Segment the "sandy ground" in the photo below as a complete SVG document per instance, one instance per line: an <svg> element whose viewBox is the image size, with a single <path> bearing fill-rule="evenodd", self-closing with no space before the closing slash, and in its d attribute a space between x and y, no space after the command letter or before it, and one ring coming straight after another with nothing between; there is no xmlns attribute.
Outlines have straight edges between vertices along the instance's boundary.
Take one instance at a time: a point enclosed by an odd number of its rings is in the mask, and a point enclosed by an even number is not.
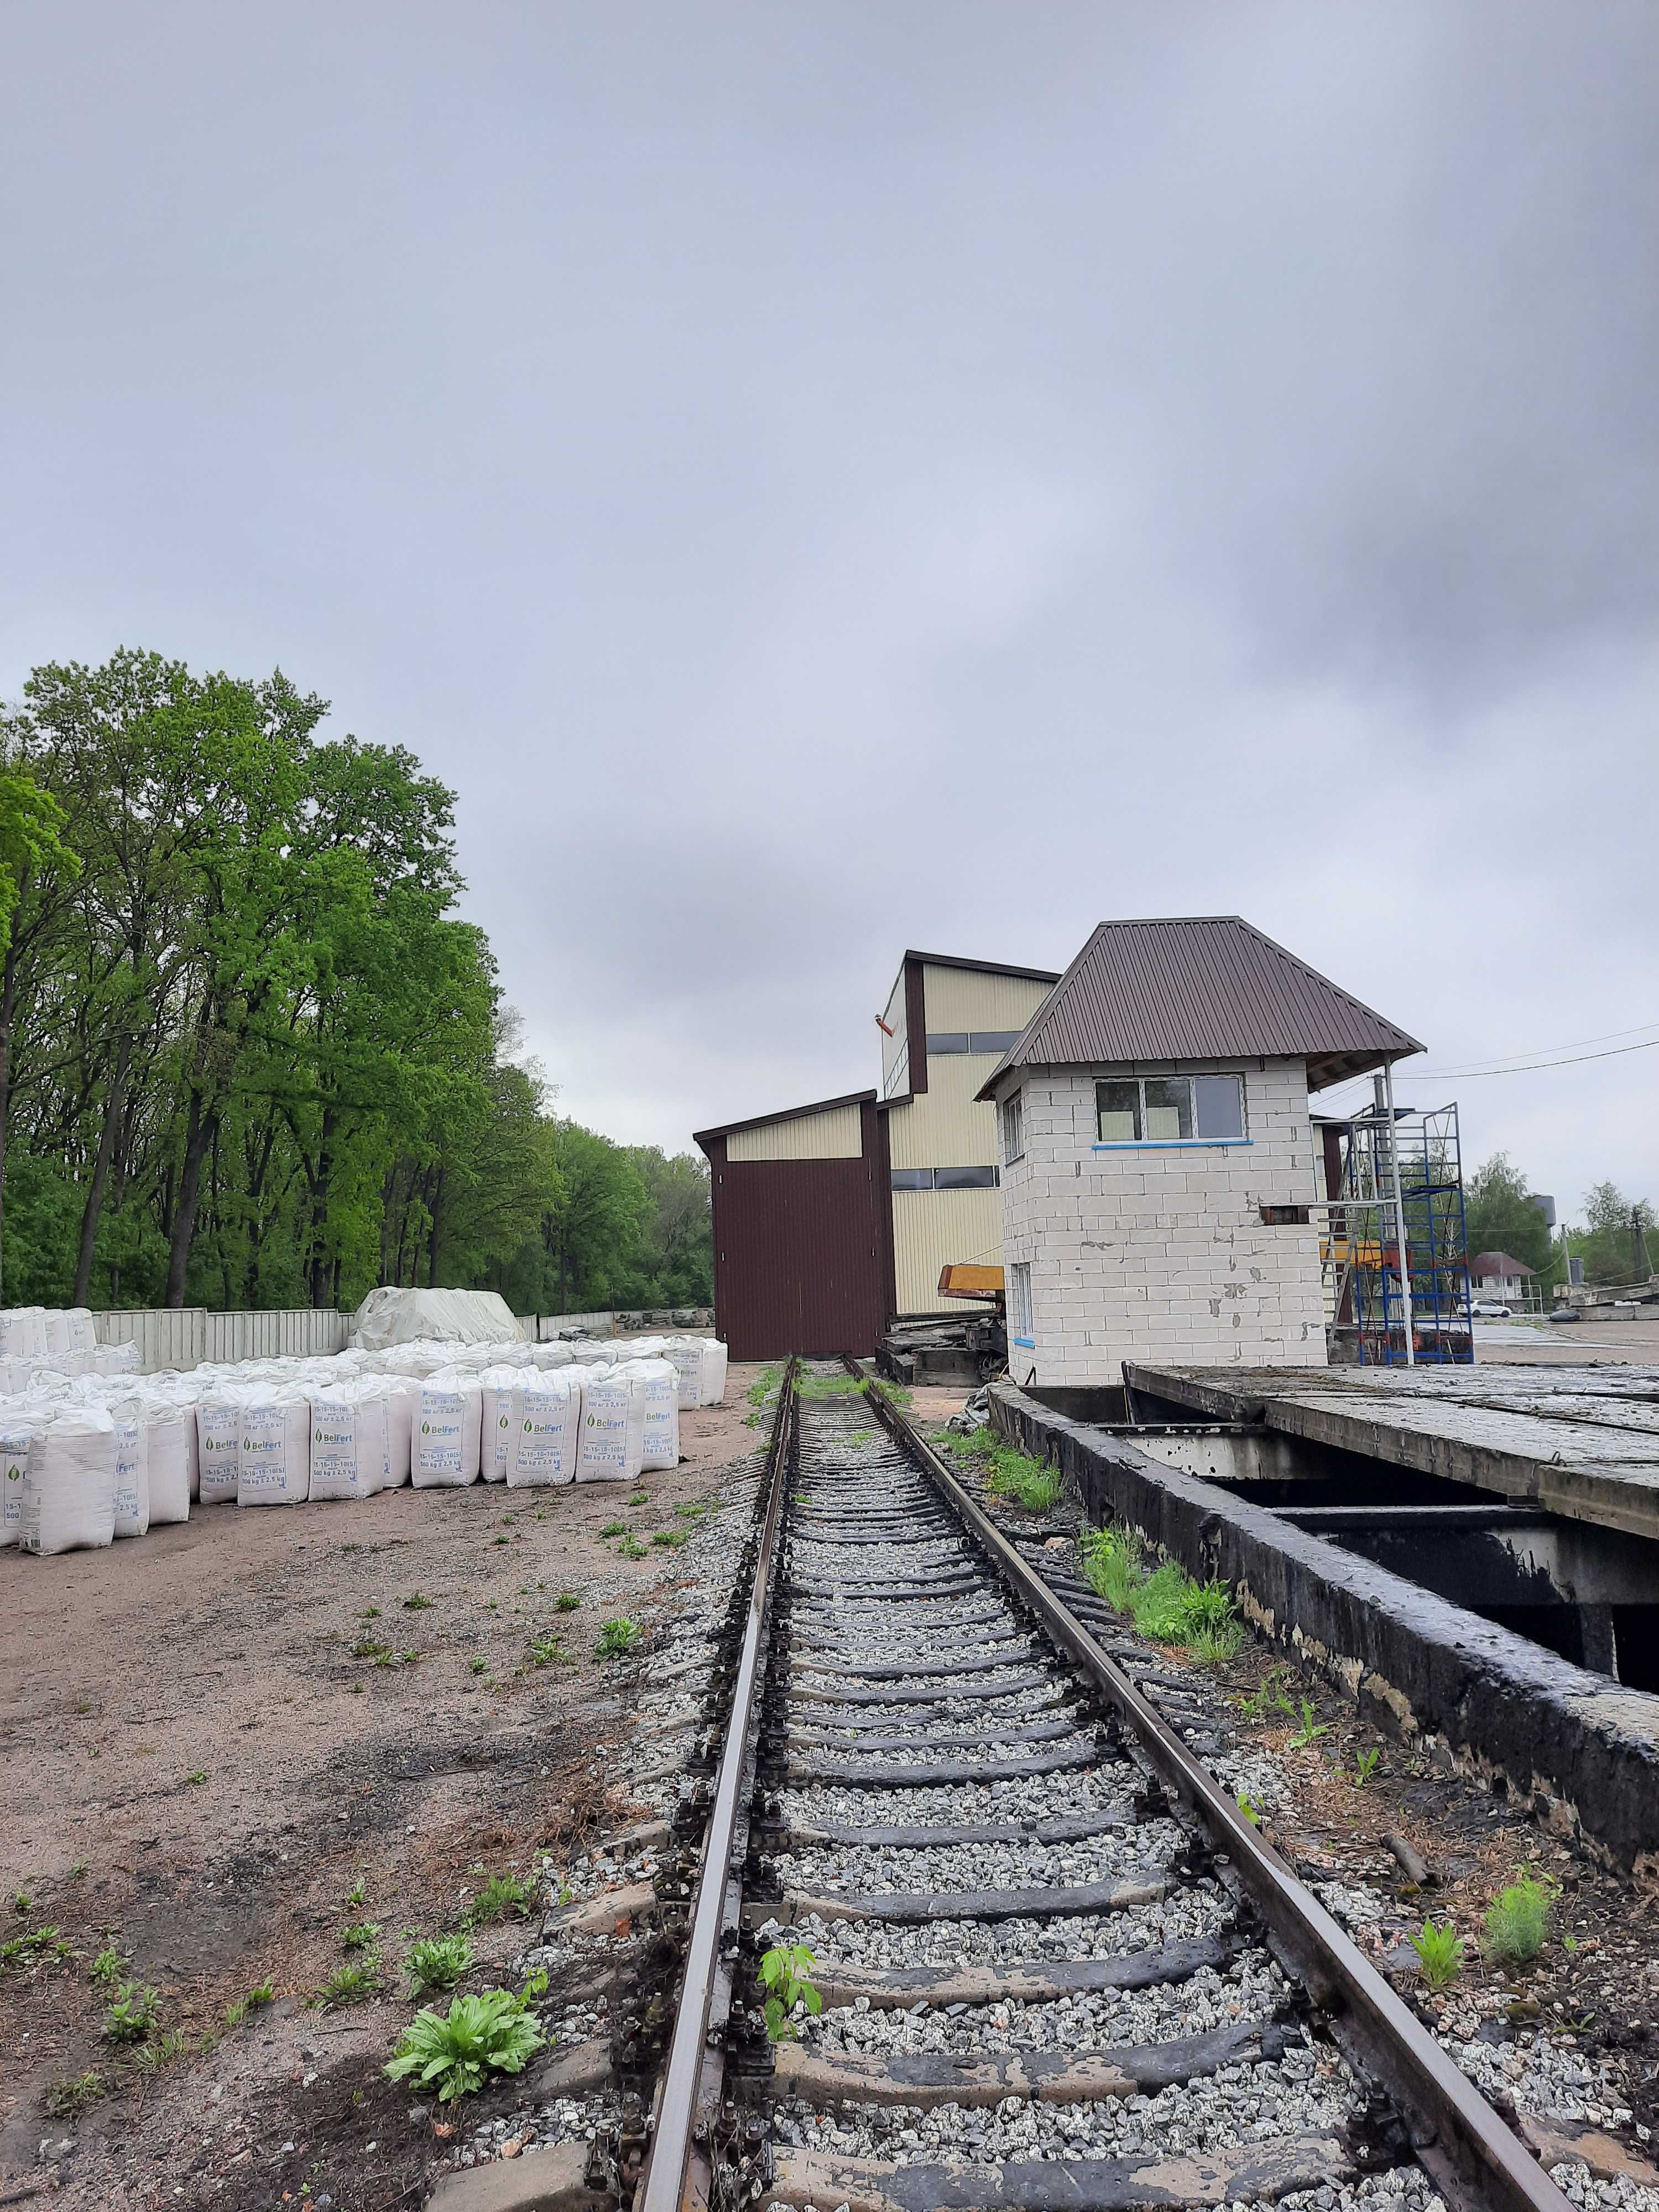
<svg viewBox="0 0 1659 2212"><path fill-rule="evenodd" d="M645 1626L674 1599L678 1550L650 1540L690 1525L675 1509L711 1497L721 1470L757 1449L744 1395L757 1370L733 1364L724 1407L682 1416L682 1465L630 1487L396 1491L364 1502L254 1510L218 1505L131 1544L45 1559L0 1552L0 1765L8 1812L0 1831L2 1938L55 1927L69 1952L0 1953L0 2203L13 2182L44 2182L62 2203L195 2203L204 2175L234 2168L237 2206L327 2199L327 2157L306 2153L293 2094L324 2078L305 2112L312 2118L334 2072L368 2191L335 2203L401 2203L402 2185L374 2193L370 2130L378 2110L407 2132L408 2099L379 2077L392 2035L413 2008L392 1995L404 1932L450 1928L487 1873L527 1875L539 1850L568 1855L619 1823L605 1781L605 1750L627 1727L630 1668L594 1655L601 1622L625 1615ZM106 1996L89 1969L107 1948L159 1992L161 2021L185 2046L148 2075L101 2034ZM314 2009L314 1993L346 1960L345 1929L376 1923L389 1995L344 2011ZM42 2100L95 2069L100 2093L81 2115L50 2117ZM277 2001L228 2028L225 2008L268 1979ZM483 1958L523 1948L522 1927L480 1937ZM647 1548L632 1559L603 1530L621 1520Z"/></svg>

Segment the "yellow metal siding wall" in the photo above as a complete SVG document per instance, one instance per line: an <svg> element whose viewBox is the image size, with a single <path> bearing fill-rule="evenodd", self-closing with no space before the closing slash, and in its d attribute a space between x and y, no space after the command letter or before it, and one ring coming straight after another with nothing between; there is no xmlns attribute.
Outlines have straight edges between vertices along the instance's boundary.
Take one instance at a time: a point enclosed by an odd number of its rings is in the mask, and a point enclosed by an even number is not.
<svg viewBox="0 0 1659 2212"><path fill-rule="evenodd" d="M828 1159L860 1157L861 1151L860 1112L854 1105L781 1121L759 1128L732 1133L726 1139L726 1158L732 1162Z"/></svg>
<svg viewBox="0 0 1659 2212"><path fill-rule="evenodd" d="M973 1096L994 1062L981 1055L934 1054L929 1058L929 1089L908 1105L892 1109L888 1116L891 1164L896 1167L975 1166L997 1164L995 1107L975 1102Z"/></svg>
<svg viewBox="0 0 1659 2212"><path fill-rule="evenodd" d="M947 1311L968 1316L976 1309L961 1301L941 1299L937 1288L940 1270L948 1262L969 1261L983 1265L1001 1265L1001 1194L998 1188L979 1190L896 1192L892 1195L897 1309L903 1313Z"/></svg>
<svg viewBox="0 0 1659 2212"><path fill-rule="evenodd" d="M1052 988L1043 982L965 969L947 968L928 964L924 966L924 988L927 1029L932 1031L1018 1030L1023 1028ZM982 1067L979 1079L982 1081L994 1060Z"/></svg>

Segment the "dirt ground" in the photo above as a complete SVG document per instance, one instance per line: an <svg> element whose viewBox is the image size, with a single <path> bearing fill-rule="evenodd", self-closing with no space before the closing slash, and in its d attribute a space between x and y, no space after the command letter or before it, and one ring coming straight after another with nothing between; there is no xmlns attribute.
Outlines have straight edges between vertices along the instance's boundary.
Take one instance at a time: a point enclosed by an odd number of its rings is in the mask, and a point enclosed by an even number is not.
<svg viewBox="0 0 1659 2212"><path fill-rule="evenodd" d="M652 1542L691 1525L675 1510L712 1496L720 1472L758 1447L744 1395L757 1370L732 1364L724 1407L682 1415L682 1465L629 1487L402 1489L366 1501L256 1510L214 1506L131 1544L44 1559L0 1552L0 1770L9 1814L0 1829L0 2203L20 2182L76 2206L416 2204L431 2129L416 2146L408 2096L379 2070L412 2004L396 1992L403 1935L452 1928L488 1874L529 1877L540 1851L568 1858L623 1817L605 1784L605 1750L627 1728L633 1667L595 1656L601 1622L626 1615L645 1627L675 1599L678 1547ZM161 2030L179 2044L148 2071L102 2033L111 1990L91 1970L106 1950L159 1996ZM351 1958L343 1937L363 1923L374 1926L385 1995L337 2010L316 2008L316 1993ZM523 1948L523 1923L481 1932L476 1943L486 1966ZM229 2026L226 2011L268 1981L276 1999ZM646 1548L637 1559L602 1532L620 1521Z"/></svg>

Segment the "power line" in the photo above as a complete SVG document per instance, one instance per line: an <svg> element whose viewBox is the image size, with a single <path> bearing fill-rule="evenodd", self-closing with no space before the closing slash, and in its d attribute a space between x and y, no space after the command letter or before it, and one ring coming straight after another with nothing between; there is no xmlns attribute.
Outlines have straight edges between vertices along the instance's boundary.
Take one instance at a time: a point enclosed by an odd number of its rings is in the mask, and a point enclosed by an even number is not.
<svg viewBox="0 0 1659 2212"><path fill-rule="evenodd" d="M1434 1080L1463 1079L1533 1072L1571 1066L1634 1053L1659 1047L1659 1037L1653 1037L1637 1044L1618 1047L1605 1051L1577 1054L1566 1058L1534 1061L1518 1066L1474 1067L1425 1072L1423 1079Z"/></svg>
<svg viewBox="0 0 1659 2212"><path fill-rule="evenodd" d="M1659 1037L1649 1037L1635 1044L1612 1048L1608 1050L1528 1061L1516 1059L1513 1063L1475 1065L1446 1069L1426 1068L1403 1073L1399 1080L1411 1084L1477 1079L1547 1070L1615 1057L1659 1047ZM1335 1094L1368 1079L1356 1076L1330 1088ZM1632 1031L1608 1033L1614 1036L1631 1035ZM1561 1047L1543 1049L1560 1051Z"/></svg>

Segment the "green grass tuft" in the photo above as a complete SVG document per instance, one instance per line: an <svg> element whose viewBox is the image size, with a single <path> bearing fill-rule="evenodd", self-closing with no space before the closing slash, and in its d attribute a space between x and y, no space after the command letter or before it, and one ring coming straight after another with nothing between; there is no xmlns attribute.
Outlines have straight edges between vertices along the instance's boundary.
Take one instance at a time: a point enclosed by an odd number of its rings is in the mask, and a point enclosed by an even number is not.
<svg viewBox="0 0 1659 2212"><path fill-rule="evenodd" d="M489 1877L478 1893L465 1914L466 1924L473 1928L486 1926L505 1919L510 1912L521 1918L528 1916L531 1899L526 1887L517 1876L510 1874Z"/></svg>
<svg viewBox="0 0 1659 2212"><path fill-rule="evenodd" d="M1185 1650L1205 1664L1231 1660L1243 1646L1243 1631L1225 1585L1217 1581L1198 1583L1187 1576L1175 1562L1165 1560L1147 1572L1137 1540L1125 1531L1108 1528L1086 1532L1079 1545L1085 1575L1097 1595L1115 1611L1127 1614L1139 1632L1152 1641Z"/></svg>
<svg viewBox="0 0 1659 2212"><path fill-rule="evenodd" d="M1494 1956L1505 1964L1522 1964L1536 1956L1548 1936L1554 1899L1553 1885L1522 1870L1515 1881L1502 1890L1488 1909L1484 1923L1488 1947Z"/></svg>
<svg viewBox="0 0 1659 2212"><path fill-rule="evenodd" d="M404 1964L415 1996L452 1990L473 1963L473 1950L465 1933L416 1940L411 1945Z"/></svg>

